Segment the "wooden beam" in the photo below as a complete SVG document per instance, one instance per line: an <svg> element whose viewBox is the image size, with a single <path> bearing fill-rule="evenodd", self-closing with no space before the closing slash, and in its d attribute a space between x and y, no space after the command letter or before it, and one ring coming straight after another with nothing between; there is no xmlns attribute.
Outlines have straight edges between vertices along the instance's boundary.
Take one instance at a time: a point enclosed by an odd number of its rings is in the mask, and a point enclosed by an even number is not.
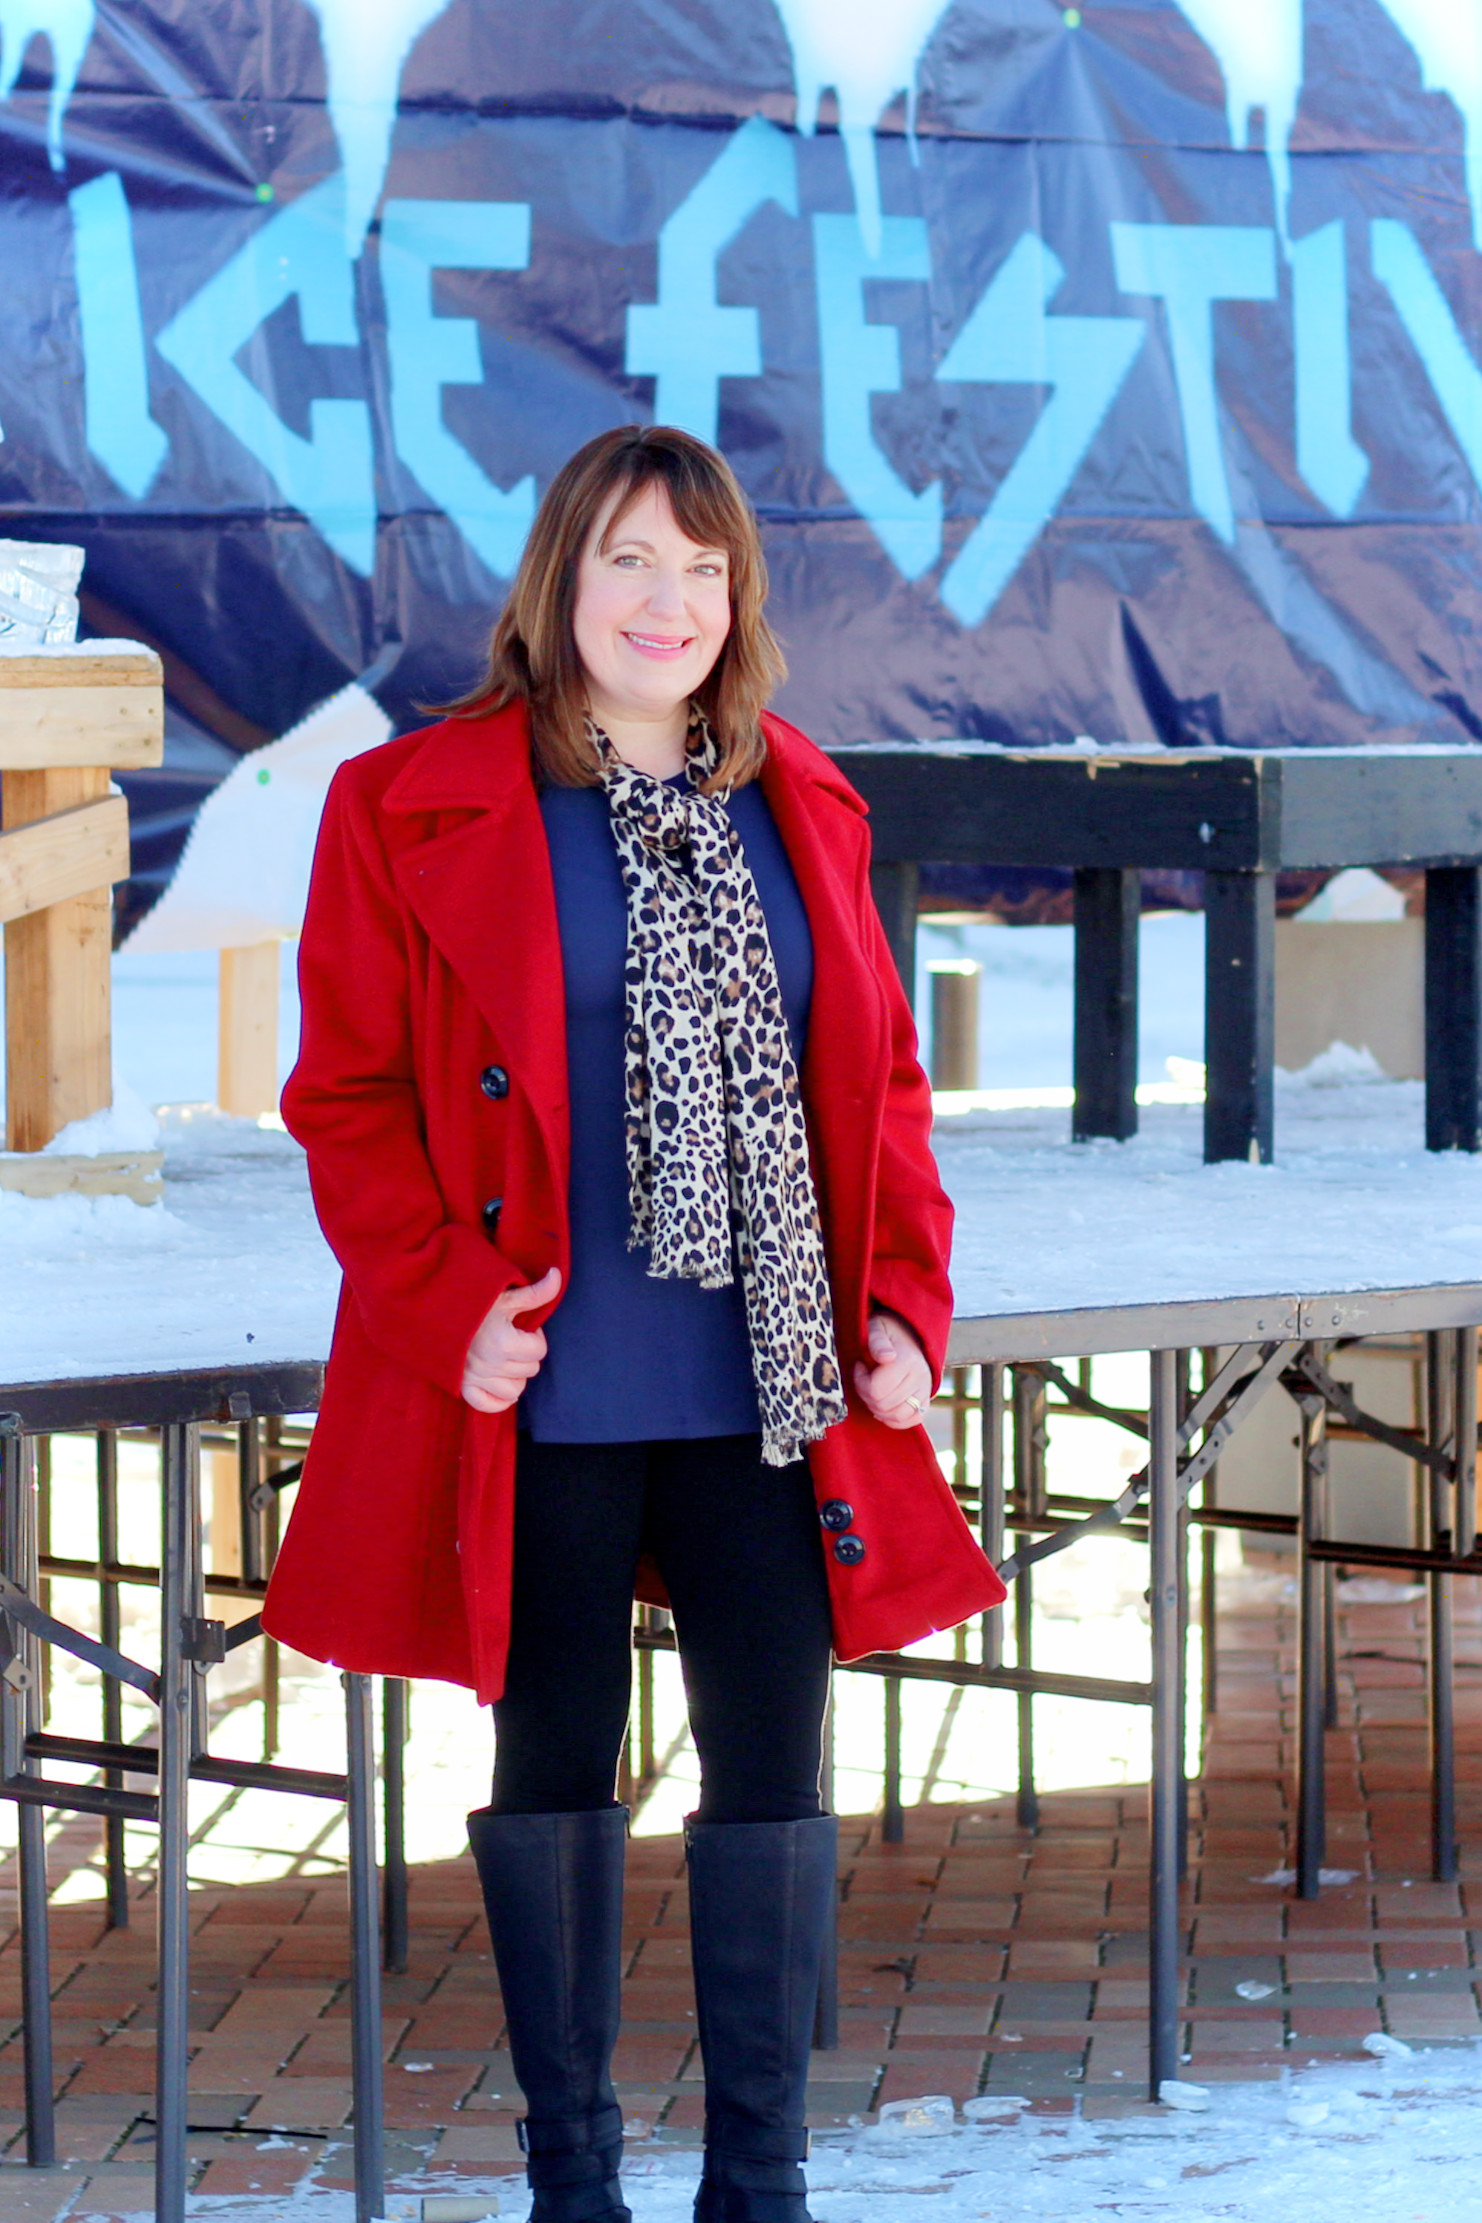
<svg viewBox="0 0 1482 2223"><path fill-rule="evenodd" d="M0 1160L0 1189L34 1197L50 1197L66 1194L89 1196L126 1195L141 1206L157 1203L163 1198L162 1151L137 1151L86 1156L37 1154Z"/></svg>
<svg viewBox="0 0 1482 2223"><path fill-rule="evenodd" d="M16 830L0 834L0 923L23 918L68 898L110 886L128 877L130 862L128 806L123 796L108 796L99 801L77 806Z"/></svg>
<svg viewBox="0 0 1482 2223"><path fill-rule="evenodd" d="M39 1152L65 1125L107 1107L112 1099L110 1033L112 896L105 885L10 922L5 927L7 1149ZM108 770L96 766L49 770L5 770L0 782L6 831L108 799Z"/></svg>
<svg viewBox="0 0 1482 2223"><path fill-rule="evenodd" d="M220 950L219 982L218 1105L224 1112L255 1118L278 1109L278 1042L280 943L277 939L260 944Z"/></svg>
<svg viewBox="0 0 1482 2223"><path fill-rule="evenodd" d="M93 655L52 650L0 657L0 769L6 772L91 767L138 769L159 766L163 756L163 699L161 659L151 650L123 651L116 648Z"/></svg>

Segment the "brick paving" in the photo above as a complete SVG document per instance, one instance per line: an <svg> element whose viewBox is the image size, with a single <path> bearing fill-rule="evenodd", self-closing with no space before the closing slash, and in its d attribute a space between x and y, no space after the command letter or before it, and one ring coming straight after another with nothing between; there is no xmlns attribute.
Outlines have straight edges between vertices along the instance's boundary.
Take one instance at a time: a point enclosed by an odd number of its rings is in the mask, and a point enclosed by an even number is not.
<svg viewBox="0 0 1482 2223"><path fill-rule="evenodd" d="M1364 2035L1382 2027L1413 2043L1482 2036L1482 1627L1472 1597L1459 1599L1460 1884L1430 1883L1421 1608L1413 1604L1345 1605L1340 1628L1341 1720L1330 1736L1330 1862L1357 1875L1307 1906L1267 1878L1294 1860L1289 1774L1294 1686L1290 1606L1248 1595L1220 1623L1220 1703L1190 1802L1182 2073L1198 2081L1276 2079L1288 2063L1358 2055ZM815 2056L809 2108L815 2126L843 2125L890 2100L929 2093L1022 2095L1040 2112L1128 2113L1145 2105L1146 1793L1091 1789L1046 1795L1038 1833L1017 1829L1010 1800L910 1810L903 1845L882 1844L877 1817L846 1817L841 1832L840 2050ZM197 2192L283 2197L316 2168L320 2184L349 2186L348 2007L343 1882L330 1878L193 1892L191 2139ZM18 1959L12 1872L0 1870L0 1964L0 2223L98 2223L151 2205L152 1921L146 1894L130 1931L107 1933L92 1903L54 1908L53 1943L61 2167L33 2173L22 2166ZM413 1869L410 1967L385 1981L388 2159L393 2184L429 2186L515 2172L517 2101L471 1864L449 1860ZM688 1968L684 1864L678 1839L652 1836L630 1845L624 2028L615 2073L634 2134L697 2143L703 2105ZM64 1870L68 1843L93 1850L96 1824L67 1822L53 1859Z"/></svg>

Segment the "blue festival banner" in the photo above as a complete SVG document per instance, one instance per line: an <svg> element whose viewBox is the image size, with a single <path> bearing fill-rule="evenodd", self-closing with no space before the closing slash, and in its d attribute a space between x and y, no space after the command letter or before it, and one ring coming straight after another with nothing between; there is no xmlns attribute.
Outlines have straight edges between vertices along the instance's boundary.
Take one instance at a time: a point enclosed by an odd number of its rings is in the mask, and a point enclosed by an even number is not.
<svg viewBox="0 0 1482 2223"><path fill-rule="evenodd" d="M761 513L791 677L780 706L828 745L927 735L1233 746L1461 741L1482 736L1482 366L1482 8L1461 0L728 0L0 0L0 506L10 535L82 542L94 629L141 629L172 651L172 757L134 904L160 881L202 782L362 672L398 721L468 683L544 486L573 447L610 424L658 417L720 442Z"/></svg>

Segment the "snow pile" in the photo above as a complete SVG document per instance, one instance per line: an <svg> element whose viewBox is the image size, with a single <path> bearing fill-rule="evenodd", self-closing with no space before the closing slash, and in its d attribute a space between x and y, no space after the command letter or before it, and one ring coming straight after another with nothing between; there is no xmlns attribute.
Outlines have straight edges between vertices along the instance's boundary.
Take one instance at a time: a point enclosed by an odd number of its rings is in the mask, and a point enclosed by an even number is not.
<svg viewBox="0 0 1482 2223"><path fill-rule="evenodd" d="M325 700L281 738L244 756L201 805L171 884L128 939L128 952L171 952L248 946L297 934L302 924L315 845L329 783L342 763L389 738L391 723L374 698L354 682Z"/></svg>
<svg viewBox="0 0 1482 2223"><path fill-rule="evenodd" d="M160 1120L133 1088L115 1072L112 1106L65 1126L44 1148L43 1155L80 1156L94 1158L106 1155L153 1151L159 1146Z"/></svg>
<svg viewBox="0 0 1482 2223"><path fill-rule="evenodd" d="M1278 1090L1339 1087L1351 1084L1383 1083L1388 1077L1369 1049L1337 1040L1311 1060L1308 1065L1295 1071L1275 1068L1275 1082Z"/></svg>

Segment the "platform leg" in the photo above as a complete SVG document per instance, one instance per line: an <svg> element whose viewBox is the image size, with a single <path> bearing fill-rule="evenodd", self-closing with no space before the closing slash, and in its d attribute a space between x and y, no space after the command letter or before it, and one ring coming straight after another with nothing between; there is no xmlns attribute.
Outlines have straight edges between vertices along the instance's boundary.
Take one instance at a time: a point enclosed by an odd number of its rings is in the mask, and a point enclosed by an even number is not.
<svg viewBox="0 0 1482 2223"><path fill-rule="evenodd" d="M381 1952L378 1915L371 1680L364 1675L346 1674L349 1876L352 1959L352 2064L355 2200L356 2223L370 2223L382 2215L384 2203L383 2077L380 1974Z"/></svg>
<svg viewBox="0 0 1482 2223"><path fill-rule="evenodd" d="M1270 872L1210 872L1205 875L1206 958L1205 969L1206 1102L1204 1124L1205 1162L1239 1160L1266 1164L1273 1156L1274 977L1275 875Z"/></svg>
<svg viewBox="0 0 1482 2223"><path fill-rule="evenodd" d="M1297 1539L1298 1667L1297 1893L1304 1901L1318 1898L1325 1851L1326 1594L1324 1563L1311 1557L1308 1546L1322 1537L1327 1463L1326 1404L1319 1396L1298 1398L1301 1421L1301 1506Z"/></svg>
<svg viewBox="0 0 1482 2223"><path fill-rule="evenodd" d="M871 888L884 931L909 1003L915 1004L917 909L919 869L914 861L875 862L871 868Z"/></svg>
<svg viewBox="0 0 1482 2223"><path fill-rule="evenodd" d="M1074 1104L1071 1133L1075 1142L1095 1138L1128 1139L1137 1132L1138 1118L1135 1093L1138 1061L1138 945L1141 875L1136 869L1081 867L1074 872Z"/></svg>
<svg viewBox="0 0 1482 2223"><path fill-rule="evenodd" d="M5 958L7 1151L39 1151L67 1124L107 1108L113 1098L110 1050L112 894L105 886L8 922L3 929ZM0 775L0 814L7 831L108 796L110 775L106 768L13 769Z"/></svg>
<svg viewBox="0 0 1482 2223"><path fill-rule="evenodd" d="M1426 1147L1433 1151L1457 1149L1475 1153L1482 1144L1482 892L1482 872L1475 866L1431 867L1426 872L1425 1003Z"/></svg>
<svg viewBox="0 0 1482 2223"><path fill-rule="evenodd" d="M1183 1797L1182 1725L1179 1717L1181 1600L1179 1507L1177 1501L1177 1432L1176 1353L1155 1351L1150 1357L1150 1478L1149 1509L1151 1642L1153 1695L1150 1836L1149 2058L1150 2099L1157 2101L1162 2082L1177 2079L1179 2071L1179 1882L1180 1802Z"/></svg>
<svg viewBox="0 0 1482 2223"><path fill-rule="evenodd" d="M158 2012L156 2056L156 2223L183 2223L187 2190L188 1918L189 1767L193 1732L193 1663L185 1656L185 1615L190 1594L193 1533L197 1510L197 1449L193 1428L173 1422L162 1429L161 1652L159 1705Z"/></svg>

